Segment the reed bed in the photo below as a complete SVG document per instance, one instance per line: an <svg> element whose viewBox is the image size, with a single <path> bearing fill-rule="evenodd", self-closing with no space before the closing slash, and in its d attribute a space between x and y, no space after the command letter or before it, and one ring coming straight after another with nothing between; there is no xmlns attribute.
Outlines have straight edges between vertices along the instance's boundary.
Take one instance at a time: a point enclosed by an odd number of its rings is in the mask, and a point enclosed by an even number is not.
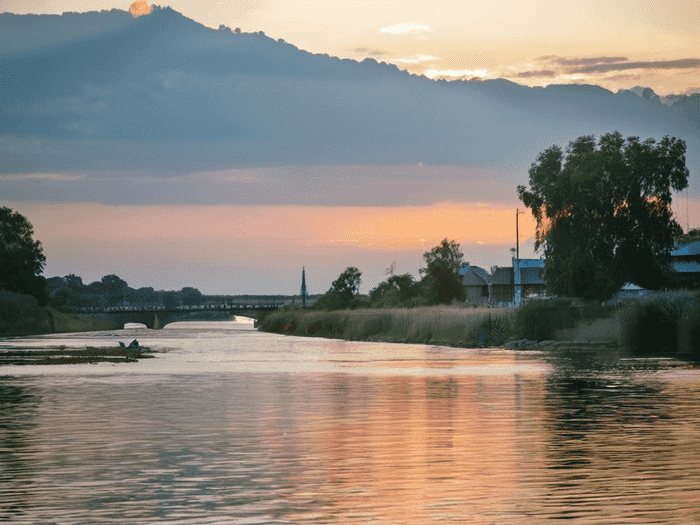
<svg viewBox="0 0 700 525"><path fill-rule="evenodd" d="M515 311L511 308L471 308L444 306L383 309L370 309L323 312L288 308L272 313L265 318L260 326L260 330L294 335L328 337L355 340L442 344L452 346L478 346L503 344L512 335L515 319Z"/></svg>
<svg viewBox="0 0 700 525"><path fill-rule="evenodd" d="M618 299L613 303L620 323L620 344L636 355L677 356L696 360L700 358L700 294L687 291L668 291L630 298Z"/></svg>

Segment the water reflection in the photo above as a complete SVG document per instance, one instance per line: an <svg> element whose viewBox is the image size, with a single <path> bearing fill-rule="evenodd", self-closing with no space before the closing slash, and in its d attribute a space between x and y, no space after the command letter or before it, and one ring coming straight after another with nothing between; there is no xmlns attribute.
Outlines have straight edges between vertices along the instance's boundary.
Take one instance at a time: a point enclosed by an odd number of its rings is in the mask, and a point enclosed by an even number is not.
<svg viewBox="0 0 700 525"><path fill-rule="evenodd" d="M0 520L15 523L324 523L545 523L564 519L587 524L700 522L700 464L695 457L700 443L700 372L674 361L623 359L619 356L535 354L303 340L209 326L188 334L182 328L139 335L144 344L163 350L155 359L127 365L61 368L62 372L30 370L27 374L0 378Z"/></svg>
<svg viewBox="0 0 700 525"><path fill-rule="evenodd" d="M29 496L31 489L33 473L31 462L26 459L38 452L31 442L30 431L35 424L35 414L40 398L34 389L15 379L0 376L0 495L0 521L13 521L30 505Z"/></svg>

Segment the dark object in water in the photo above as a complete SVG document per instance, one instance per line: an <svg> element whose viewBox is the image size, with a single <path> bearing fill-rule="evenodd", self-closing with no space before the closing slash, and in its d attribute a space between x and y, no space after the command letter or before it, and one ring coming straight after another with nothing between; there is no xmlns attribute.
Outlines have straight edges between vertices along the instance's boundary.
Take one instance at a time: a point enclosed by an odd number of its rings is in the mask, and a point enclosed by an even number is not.
<svg viewBox="0 0 700 525"><path fill-rule="evenodd" d="M135 339L129 344L128 348L132 349L139 348L140 348L140 346L137 340Z"/></svg>
<svg viewBox="0 0 700 525"><path fill-rule="evenodd" d="M102 348L93 347L79 348L67 348L63 346L45 349L23 348L15 348L0 352L0 365L43 365L76 364L106 362L116 363L121 362L131 363L141 359L154 357L153 353L149 348L140 346L128 347L122 343L118 348Z"/></svg>

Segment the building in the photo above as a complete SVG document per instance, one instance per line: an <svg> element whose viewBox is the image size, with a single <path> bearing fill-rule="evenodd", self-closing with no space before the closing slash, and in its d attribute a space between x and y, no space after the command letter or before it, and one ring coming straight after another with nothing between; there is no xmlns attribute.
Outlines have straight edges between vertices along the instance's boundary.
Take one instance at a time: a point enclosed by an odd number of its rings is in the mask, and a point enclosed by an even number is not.
<svg viewBox="0 0 700 525"><path fill-rule="evenodd" d="M522 259L512 258L512 267L491 267L491 274L479 266L472 266L468 263L462 266L460 270L465 288L466 301L471 304L482 305L519 304L526 299L545 295L546 284L544 278L544 259Z"/></svg>
<svg viewBox="0 0 700 525"><path fill-rule="evenodd" d="M512 258L514 281L514 291L513 302L518 305L525 299L544 295L546 286L544 278L544 259L522 259Z"/></svg>
<svg viewBox="0 0 700 525"><path fill-rule="evenodd" d="M672 263L672 267L675 272L678 279L678 286L690 289L700 289L700 240L678 245L671 251Z"/></svg>
<svg viewBox="0 0 700 525"><path fill-rule="evenodd" d="M468 262L460 268L460 273L463 277L463 284L465 288L466 302L471 304L482 305L486 305L490 303L491 278L487 271L477 266L471 266Z"/></svg>

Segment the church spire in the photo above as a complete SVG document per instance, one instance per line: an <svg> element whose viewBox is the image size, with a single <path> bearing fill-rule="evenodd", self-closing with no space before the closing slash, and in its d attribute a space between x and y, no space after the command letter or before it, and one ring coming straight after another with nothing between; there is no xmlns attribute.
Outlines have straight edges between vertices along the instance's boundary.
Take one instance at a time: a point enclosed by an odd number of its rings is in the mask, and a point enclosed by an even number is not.
<svg viewBox="0 0 700 525"><path fill-rule="evenodd" d="M302 306L305 307L306 305L306 301L307 291L305 279L305 269L303 266L302 273L301 295L302 301Z"/></svg>

